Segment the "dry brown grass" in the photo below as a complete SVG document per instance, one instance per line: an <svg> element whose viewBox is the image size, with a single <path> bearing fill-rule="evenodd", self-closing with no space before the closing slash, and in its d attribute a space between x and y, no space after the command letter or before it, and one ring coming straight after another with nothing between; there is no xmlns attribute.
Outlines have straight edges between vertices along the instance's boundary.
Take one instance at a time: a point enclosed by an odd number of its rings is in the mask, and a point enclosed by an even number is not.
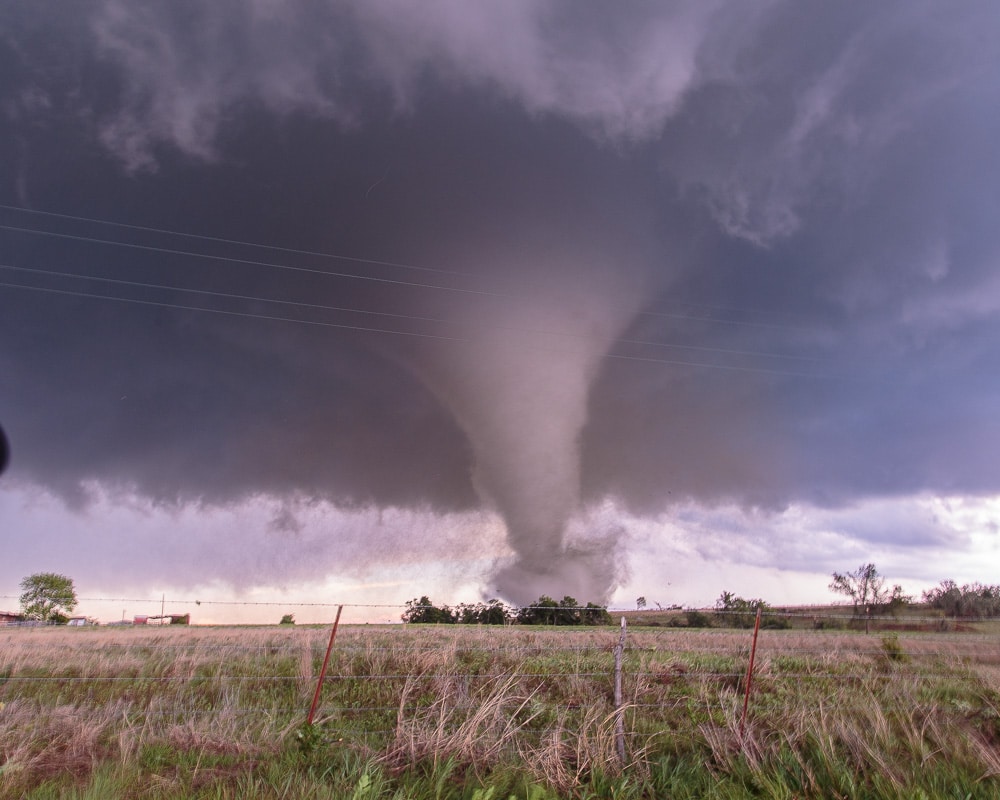
<svg viewBox="0 0 1000 800"><path fill-rule="evenodd" d="M98 760L116 756L108 735L115 726L122 710L119 706L109 706L81 716L77 706L63 705L44 708L15 700L6 703L0 714L0 750L4 757L3 782L17 784L21 778L30 779L35 776L64 772L83 775L89 772Z"/></svg>
<svg viewBox="0 0 1000 800"><path fill-rule="evenodd" d="M424 761L434 769L449 761L481 777L512 763L564 794L596 774L644 777L658 752L683 752L703 761L719 776L746 770L763 777L792 762L817 792L837 769L878 776L890 786L905 787L914 770L956 768L985 782L1000 775L1000 651L995 640L980 635L902 634L895 643L899 658L891 657L881 636L845 632L763 631L759 639L755 691L745 732L741 737L742 687L750 636L748 631L631 630L626 657L628 763L621 764L616 753L610 683L617 629L564 630L512 628L346 626L338 637L317 723L324 736L399 771ZM184 768L211 775L237 763L247 769L290 748L309 708L329 629L298 628L0 629L0 795L13 797L53 775L85 777L99 764L113 763L181 788ZM171 754L189 754L192 766L179 767Z"/></svg>
<svg viewBox="0 0 1000 800"><path fill-rule="evenodd" d="M473 694L456 682L436 687L437 699L425 708L410 712L407 707L414 693L425 691L420 678L409 678L401 694L394 739L384 757L386 762L394 766L405 766L422 759L429 759L435 763L444 758L456 759L464 764L487 768L496 764L515 742L518 735L538 714L530 709L535 693L524 690L515 674L491 681Z"/></svg>

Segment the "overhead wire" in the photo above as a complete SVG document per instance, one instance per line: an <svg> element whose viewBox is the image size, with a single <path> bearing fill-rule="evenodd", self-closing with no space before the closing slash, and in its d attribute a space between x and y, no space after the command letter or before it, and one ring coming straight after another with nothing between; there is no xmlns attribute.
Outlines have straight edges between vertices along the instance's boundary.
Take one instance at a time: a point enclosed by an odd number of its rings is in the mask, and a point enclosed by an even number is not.
<svg viewBox="0 0 1000 800"><path fill-rule="evenodd" d="M375 333L405 337L464 343L474 343L472 339L467 338L393 329L261 314L135 298L128 298L48 287L41 287L0 281L0 286L25 290L143 305L227 316L289 323L367 333ZM741 365L715 364L674 359L660 359L627 355L608 351L605 358L665 365L778 375L782 376L815 378L824 376L816 373L774 369ZM544 348L553 352L551 348Z"/></svg>
<svg viewBox="0 0 1000 800"><path fill-rule="evenodd" d="M404 287L510 299L512 295L487 290L356 274L172 248L0 224L2 230L160 253L185 258L199 258L222 262L341 278L363 280ZM81 291L0 281L0 286L90 298L239 317L284 322L352 331L457 342L474 341L466 337L283 316ZM0 268L18 272L150 289L186 293L208 297L268 303L297 308L374 316L425 323L462 325L456 320L273 298L59 271L0 264ZM788 360L805 362L818 360L808 356L618 337L611 345L665 348L732 356ZM712 363L634 355L611 351L605 357L626 361L815 378L817 373L752 365ZM0 204L0 209L23 211L72 220L226 243L340 259L337 255L178 232L49 212L41 212ZM786 326L655 312L645 312L658 316L723 324L781 328ZM582 338L575 333L494 326L498 329L536 335ZM361 263L408 268L418 268L401 263L343 257ZM424 270L469 276L465 273L419 267Z"/></svg>
<svg viewBox="0 0 1000 800"><path fill-rule="evenodd" d="M92 293L26 285L0 281L0 286L95 299L99 299L181 310L216 314L220 315L290 323L371 333L376 333L451 341L468 341L458 338L422 333L327 322L236 311L214 308L210 308L134 298L126 298Z"/></svg>
<svg viewBox="0 0 1000 800"><path fill-rule="evenodd" d="M214 236L158 227L133 224L110 220L0 203L0 210L106 226L202 241L326 259L346 261L373 266L381 266L432 273L474 277L467 271L419 265L408 262L374 259L324 251L310 250L223 237ZM676 301L681 305L722 311L747 310L687 301ZM713 317L702 318L692 317L690 319L701 319L729 324L770 324L725 320ZM639 315L662 316L664 312L641 310ZM45 233L36 229L22 229L26 232ZM14 226L7 226L12 230L22 230Z"/></svg>
<svg viewBox="0 0 1000 800"><path fill-rule="evenodd" d="M48 217L115 227L131 230L181 237L203 241L263 249L291 254L347 261L369 265L384 266L435 273L465 275L461 271L415 265L407 263L374 259L260 243L228 238L126 223L4 204L0 204L0 210L12 211Z"/></svg>
<svg viewBox="0 0 1000 800"><path fill-rule="evenodd" d="M186 293L223 298L277 304L299 308L386 317L403 320L469 327L469 323L450 319L359 308L281 299L261 296L177 286L61 271L0 264L0 269L38 275L61 277L142 288ZM790 354L684 344L627 338L617 338L614 343L619 344L688 350L721 354L805 361L817 361L814 357ZM579 334L567 332L498 325L494 325L490 328L503 331L572 338L581 338ZM5 285L24 286L21 284L0 284Z"/></svg>
<svg viewBox="0 0 1000 800"><path fill-rule="evenodd" d="M350 262L374 266L381 266L473 278L477 277L466 271L416 265L408 262L373 259L334 253L292 248L229 238L218 237L80 216L0 204L0 209L63 219L205 241ZM83 236L12 225L0 224L0 229L43 236L72 239L92 243L134 248L177 255L182 255L280 269L287 269L345 278L374 281L418 288L512 298L516 296L507 293L395 280L351 273L341 273L254 260L209 254ZM738 326L798 330L796 327L781 323L726 319L712 316L700 316L647 309L637 310L637 315ZM681 301L681 305L725 311L737 309Z"/></svg>
<svg viewBox="0 0 1000 800"><path fill-rule="evenodd" d="M476 295L501 296L491 291L416 282L343 272L334 272L327 270L226 256L127 242L49 231L0 224L0 230L4 230L52 237L166 254L260 267L340 278L368 281L379 283Z"/></svg>

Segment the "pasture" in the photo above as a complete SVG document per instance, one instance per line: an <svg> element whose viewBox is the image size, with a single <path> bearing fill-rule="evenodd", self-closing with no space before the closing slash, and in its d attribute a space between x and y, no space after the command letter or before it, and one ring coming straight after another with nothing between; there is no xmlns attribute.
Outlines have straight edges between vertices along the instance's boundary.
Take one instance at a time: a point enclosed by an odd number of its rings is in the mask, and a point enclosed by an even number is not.
<svg viewBox="0 0 1000 800"><path fill-rule="evenodd" d="M751 631L629 627L623 662L625 760L616 750L613 665L618 628L398 626L341 626L313 726L305 724L330 631L329 627L0 628L0 798L423 798L477 800L596 798L1000 798L1000 636L995 628L958 633L863 633L846 631L764 630L760 635L745 730L741 726Z"/></svg>

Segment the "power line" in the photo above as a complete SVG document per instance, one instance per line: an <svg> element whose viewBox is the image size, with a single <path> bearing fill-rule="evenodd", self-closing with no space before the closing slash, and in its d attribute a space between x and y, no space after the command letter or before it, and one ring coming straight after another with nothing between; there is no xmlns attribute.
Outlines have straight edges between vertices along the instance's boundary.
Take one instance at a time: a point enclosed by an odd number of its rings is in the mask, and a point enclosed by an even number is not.
<svg viewBox="0 0 1000 800"><path fill-rule="evenodd" d="M499 292L341 272L143 244L0 224L0 229L17 232L172 255L339 278L369 281L408 288L454 292L470 296L512 298L517 296ZM164 286L145 282L2 265L8 269L146 288L285 305L300 308L353 313L438 324L464 324L454 320L294 301L193 288ZM243 317L289 322L364 332L462 342L472 341L463 337L293 318L99 294L4 283L4 286L98 299L104 299ZM342 258L334 254L294 249L128 224L52 212L38 211L0 204L1 209L156 233L328 258ZM676 349L732 356L778 359L806 362L818 360L812 357L790 354L620 338L611 344ZM708 364L683 360L655 358L611 352L606 357L632 361L739 371L815 377L812 373L730 364ZM728 325L789 330L789 326L758 322L749 322L646 310L635 312L639 315ZM467 273L419 267L402 263L343 257L361 263L411 268L469 277ZM494 326L498 329L538 335L581 338L578 334Z"/></svg>
<svg viewBox="0 0 1000 800"><path fill-rule="evenodd" d="M113 284L165 291L181 292L213 297L285 305L299 308L376 316L427 323L465 326L469 323L437 317L422 316L358 308L280 299L268 297L160 284L61 271L0 264L0 269L39 275L96 281ZM719 354L816 362L817 358L790 354L743 350L625 338L618 338L613 343L641 346L689 350ZM581 335L569 332L545 330L496 325L490 327L497 330L544 336L554 336L581 339Z"/></svg>
<svg viewBox="0 0 1000 800"><path fill-rule="evenodd" d="M353 273L346 273L226 256L133 243L4 224L0 224L1 230L80 241L97 244L239 264L381 283L406 287L453 292L475 296L517 298L512 294L482 289L473 289L384 278ZM34 212L0 204L0 209L21 210L90 222L231 244L368 264L397 267L472 278L478 277L466 272L417 266L399 262L392 262L322 253L205 236L72 216L56 214L52 212ZM636 316L645 316L686 321L706 322L723 325L795 331L802 329L780 323L747 321L643 309L635 312ZM711 307L697 304L684 303L698 307Z"/></svg>
<svg viewBox="0 0 1000 800"><path fill-rule="evenodd" d="M133 224L8 205L0 203L0 209L24 213L133 230L187 238L203 241L257 248L290 254L354 262L368 265L385 266L403 269L445 274L467 275L462 271L414 265L407 263L366 258L266 244L160 228Z"/></svg>
<svg viewBox="0 0 1000 800"><path fill-rule="evenodd" d="M6 204L0 204L0 210L106 226L217 243L327 259L347 261L355 263L466 277L475 277L465 271L418 265L407 262L374 259L321 251L316 251L188 232L63 213ZM676 301L681 305L719 311L746 311L730 307L686 301ZM744 324L751 325L768 323L737 322L712 318L690 318L731 324ZM671 316L666 312L646 311L638 313L654 316ZM46 232L33 229L20 229L10 226L11 230L21 230L45 235Z"/></svg>
<svg viewBox="0 0 1000 800"><path fill-rule="evenodd" d="M0 230L5 230L86 242L159 253L231 263L333 277L366 281L399 286L454 292L473 295L494 296L504 296L490 291L408 281L352 273L340 272L304 267L226 256L104 239L73 234L53 232L0 224Z"/></svg>
<svg viewBox="0 0 1000 800"><path fill-rule="evenodd" d="M335 323L259 314L186 305L134 298L127 298L91 293L25 285L6 282L0 282L0 286L79 297L145 305L182 310L217 314L221 315L263 320L284 322L370 333L376 333L450 341L465 342L470 340L452 337L430 334Z"/></svg>
<svg viewBox="0 0 1000 800"><path fill-rule="evenodd" d="M144 305L179 310L201 312L227 316L290 323L367 333L373 333L471 344L475 341L468 338L347 324L320 321L211 308L135 298L129 298L85 292L27 285L0 281L0 286L39 292ZM606 358L666 365L768 374L795 377L823 377L815 373L799 372L738 365L712 364L672 359L659 359L608 352Z"/></svg>
<svg viewBox="0 0 1000 800"><path fill-rule="evenodd" d="M257 295L248 295L212 290L175 286L61 271L0 264L0 269L39 275L62 277L80 280L88 280L120 285L174 292L181 292L221 298L278 304L311 309L382 316L424 322L449 323L443 318L429 317L363 309L265 297Z"/></svg>

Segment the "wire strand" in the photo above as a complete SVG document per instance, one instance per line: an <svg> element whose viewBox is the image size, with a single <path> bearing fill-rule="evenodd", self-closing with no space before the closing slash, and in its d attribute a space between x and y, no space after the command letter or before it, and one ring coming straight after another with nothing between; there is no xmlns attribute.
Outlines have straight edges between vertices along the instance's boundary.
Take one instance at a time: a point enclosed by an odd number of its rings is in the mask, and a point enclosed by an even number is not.
<svg viewBox="0 0 1000 800"><path fill-rule="evenodd" d="M281 299L261 296L161 284L46 269L0 264L0 269L40 276L52 276L164 291L180 292L212 297L283 305L299 308L386 317L403 320L470 327L469 323L442 318L373 310ZM819 360L814 357L790 354L682 344L638 339L618 338L613 344L620 344L688 350L729 355L814 362ZM489 329L541 336L549 336L576 339L585 339L582 335L569 332L496 325L490 325Z"/></svg>
<svg viewBox="0 0 1000 800"><path fill-rule="evenodd" d="M96 299L189 311L208 313L226 316L306 325L324 328L416 338L471 344L475 340L465 337L450 336L357 325L319 321L195 306L134 298L128 298L47 287L43 287L0 281L0 286L11 288L92 299ZM608 351L604 357L611 359L704 369L766 374L790 377L821 378L826 376L816 373L737 365L713 364L675 359L660 359L627 355ZM551 352L559 352L548 348L544 348Z"/></svg>

